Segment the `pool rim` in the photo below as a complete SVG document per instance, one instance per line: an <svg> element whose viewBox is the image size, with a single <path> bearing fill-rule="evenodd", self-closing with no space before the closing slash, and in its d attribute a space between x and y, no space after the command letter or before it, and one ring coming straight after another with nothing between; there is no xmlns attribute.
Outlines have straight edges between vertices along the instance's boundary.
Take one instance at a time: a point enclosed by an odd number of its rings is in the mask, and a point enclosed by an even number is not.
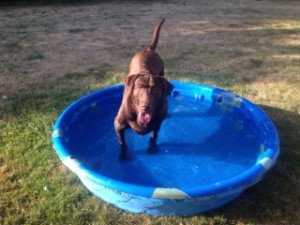
<svg viewBox="0 0 300 225"><path fill-rule="evenodd" d="M179 189L175 187L164 187L146 186L129 183L110 178L102 175L90 169L69 154L64 144L62 130L64 119L72 114L72 109L76 109L79 105L85 105L90 106L92 102L91 100L97 96L108 94L121 96L123 88L123 84L119 84L103 88L99 90L90 93L77 99L64 109L55 122L53 127L52 138L53 147L63 163L67 167L81 178L85 177L91 181L108 189L113 190L119 193L122 193L149 198L168 199L208 198L219 195L242 192L242 191L260 181L265 173L272 167L274 166L280 153L279 146L279 138L274 124L261 108L248 100L233 93L222 89L207 85L196 83L180 81L169 81L174 85L175 89L180 87L187 86L190 88L211 89L214 93L222 95L228 95L232 98L239 98L247 106L251 106L251 110L260 114L268 132L272 135L271 141L265 150L263 156L259 157L255 165L244 172L231 178L214 183L204 185L189 187L184 187Z"/></svg>

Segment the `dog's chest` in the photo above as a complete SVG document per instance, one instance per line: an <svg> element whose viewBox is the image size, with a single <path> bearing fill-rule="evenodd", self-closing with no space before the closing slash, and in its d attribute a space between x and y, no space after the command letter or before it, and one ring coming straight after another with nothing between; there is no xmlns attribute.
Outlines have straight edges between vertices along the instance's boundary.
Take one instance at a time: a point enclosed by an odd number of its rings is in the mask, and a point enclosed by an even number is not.
<svg viewBox="0 0 300 225"><path fill-rule="evenodd" d="M152 131L153 129L152 123L151 122L148 124L144 126L142 125L140 125L136 122L138 121L130 121L129 124L130 128L140 135L144 135Z"/></svg>

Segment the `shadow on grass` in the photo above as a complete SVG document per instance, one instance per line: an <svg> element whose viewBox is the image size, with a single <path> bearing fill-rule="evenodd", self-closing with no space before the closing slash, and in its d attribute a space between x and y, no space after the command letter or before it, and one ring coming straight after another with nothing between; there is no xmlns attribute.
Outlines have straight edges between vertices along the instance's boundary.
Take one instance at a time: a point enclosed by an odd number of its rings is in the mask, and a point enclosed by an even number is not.
<svg viewBox="0 0 300 225"><path fill-rule="evenodd" d="M277 163L266 175L259 183L248 189L237 199L227 205L206 214L208 216L216 216L221 214L229 220L237 220L250 221L256 224L296 224L299 220L300 210L300 203L299 199L300 193L299 179L300 173L300 146L299 142L300 132L300 115L297 113L287 111L280 109L262 105L260 107L268 114L276 127L278 132L281 144L281 152Z"/></svg>
<svg viewBox="0 0 300 225"><path fill-rule="evenodd" d="M103 64L100 68L92 68L84 72L73 72L65 73L63 76L51 81L44 81L28 86L18 93L8 96L7 99L0 99L0 119L6 118L6 116L12 116L16 117L29 112L39 112L46 113L50 111L54 111L60 112L72 102L78 98L99 88L116 83L119 83L119 79L123 75L111 69L110 65Z"/></svg>
<svg viewBox="0 0 300 225"><path fill-rule="evenodd" d="M32 87L31 86L31 90L26 90L22 91L10 96L5 100L0 101L0 119L7 120L11 117L17 117L23 115L29 114L33 112L41 113L56 112L60 112L69 104L76 99L85 94L91 91L89 87L79 83L75 84L61 80L61 82L57 81L53 82L41 83L36 86Z"/></svg>

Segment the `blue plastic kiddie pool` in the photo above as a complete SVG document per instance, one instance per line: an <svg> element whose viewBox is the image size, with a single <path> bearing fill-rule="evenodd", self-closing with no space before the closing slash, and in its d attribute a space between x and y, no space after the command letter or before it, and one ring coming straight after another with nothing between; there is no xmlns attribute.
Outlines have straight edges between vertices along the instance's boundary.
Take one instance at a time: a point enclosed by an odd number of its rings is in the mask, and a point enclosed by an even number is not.
<svg viewBox="0 0 300 225"><path fill-rule="evenodd" d="M119 85L108 87L87 95L77 100L64 110L55 123L52 136L53 146L62 162L79 177L83 184L94 194L108 203L125 210L136 213L145 213L153 215L189 215L207 211L225 204L239 196L244 190L260 181L265 173L274 165L279 154L279 142L276 130L271 121L261 109L247 100L227 91L204 85L184 82L172 81L174 88L173 93L168 97L169 106L168 115L162 124L157 142L159 150L154 155L146 152L149 136L140 136L128 128L125 135L130 150L131 160L119 161L119 148L113 125L113 121L119 107L123 90L123 85Z"/></svg>

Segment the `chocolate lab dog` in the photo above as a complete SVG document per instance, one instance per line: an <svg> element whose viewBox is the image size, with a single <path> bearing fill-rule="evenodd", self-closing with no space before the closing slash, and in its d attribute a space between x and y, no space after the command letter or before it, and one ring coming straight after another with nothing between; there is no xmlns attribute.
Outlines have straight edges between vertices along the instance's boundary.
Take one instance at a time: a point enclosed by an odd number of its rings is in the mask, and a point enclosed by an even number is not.
<svg viewBox="0 0 300 225"><path fill-rule="evenodd" d="M155 51L158 41L160 28L164 22L164 18L162 18L155 25L151 40L147 48L136 53L130 61L128 74L125 78L124 83L125 81L123 96L120 108L114 121L114 126L115 130L121 150L120 157L122 159L128 158L128 149L125 141L124 134L125 129L129 127L139 134L143 135L151 132L148 149L149 152L153 152L156 148L156 141L161 124L167 112L167 97L170 93L173 87L164 77L164 67L162 59L160 57Z"/></svg>

